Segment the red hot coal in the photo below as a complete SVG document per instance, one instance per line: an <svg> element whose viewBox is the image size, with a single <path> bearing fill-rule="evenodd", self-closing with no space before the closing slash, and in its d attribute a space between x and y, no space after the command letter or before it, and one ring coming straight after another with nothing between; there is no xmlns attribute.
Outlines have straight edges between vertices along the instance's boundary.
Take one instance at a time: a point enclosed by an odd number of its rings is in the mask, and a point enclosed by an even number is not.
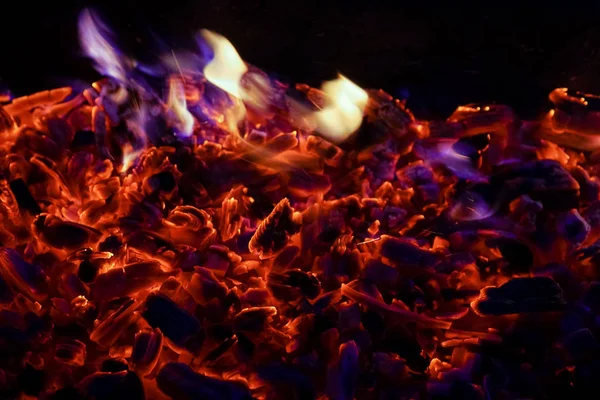
<svg viewBox="0 0 600 400"><path fill-rule="evenodd" d="M161 69L144 68L113 46L106 26L90 11L83 11L79 23L82 47L106 77L79 93L68 87L5 100L0 108L0 391L2 398L39 399L450 399L558 399L588 396L600 378L600 184L600 115L597 96L558 89L549 94L554 107L538 120L522 121L507 105L462 105L444 121L418 121L404 103L379 90L364 90L343 76L318 88L282 83L243 61L226 38L207 30L200 33L201 56L173 52L164 57Z"/></svg>

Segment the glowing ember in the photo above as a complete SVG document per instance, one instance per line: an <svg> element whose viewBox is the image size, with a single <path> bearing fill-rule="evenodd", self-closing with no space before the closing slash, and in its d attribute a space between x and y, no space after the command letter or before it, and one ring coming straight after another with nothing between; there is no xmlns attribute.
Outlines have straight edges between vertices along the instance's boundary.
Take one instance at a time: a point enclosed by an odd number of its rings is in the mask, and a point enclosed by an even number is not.
<svg viewBox="0 0 600 400"><path fill-rule="evenodd" d="M405 105L381 90L363 90L342 75L319 89L300 84L292 87L243 62L228 39L206 30L202 34L211 51L200 66L175 51L164 59L164 80L153 86L144 71L113 45L107 27L87 9L78 21L82 46L105 78L76 94L69 86L18 98L0 106L0 222L0 398L169 399L221 398L233 399L536 398L588 397L600 378L598 333L600 326L600 157L598 96L558 89L549 95L554 106L538 121L521 121L507 105L463 105L444 121L418 121Z"/></svg>

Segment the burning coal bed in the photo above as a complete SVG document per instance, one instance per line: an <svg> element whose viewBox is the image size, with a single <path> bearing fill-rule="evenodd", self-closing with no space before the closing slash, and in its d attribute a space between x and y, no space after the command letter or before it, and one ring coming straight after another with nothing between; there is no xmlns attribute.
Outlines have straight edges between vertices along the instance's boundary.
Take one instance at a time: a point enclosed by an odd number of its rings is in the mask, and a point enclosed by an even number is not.
<svg viewBox="0 0 600 400"><path fill-rule="evenodd" d="M0 209L0 397L10 399L537 399L588 398L600 379L600 184L600 115L597 97L558 89L549 95L554 106L538 121L522 121L506 105L462 105L445 121L418 121L404 104L380 90L363 90L343 76L318 88L280 83L242 60L229 41L207 30L201 33L202 56L171 53L158 68L144 68L116 50L105 27L90 11L83 11L79 24L82 46L106 78L79 92L66 87L5 101L0 110L1 154Z"/></svg>

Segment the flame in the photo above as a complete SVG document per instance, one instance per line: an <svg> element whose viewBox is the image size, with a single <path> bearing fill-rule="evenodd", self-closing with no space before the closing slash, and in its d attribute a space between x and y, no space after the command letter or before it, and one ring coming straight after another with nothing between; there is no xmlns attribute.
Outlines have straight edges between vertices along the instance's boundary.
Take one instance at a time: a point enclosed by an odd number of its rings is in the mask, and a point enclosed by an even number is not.
<svg viewBox="0 0 600 400"><path fill-rule="evenodd" d="M213 59L204 67L203 72L208 81L232 95L238 98L242 98L242 91L240 85L241 79L248 69L246 65L237 52L233 45L224 37L216 33L206 30L202 30L201 35L206 41L213 51L214 55Z"/></svg>
<svg viewBox="0 0 600 400"><path fill-rule="evenodd" d="M138 150L134 150L130 144L123 145L123 149L122 165L120 169L120 173L124 173L131 168L134 164L136 160L141 154L143 151L143 149Z"/></svg>
<svg viewBox="0 0 600 400"><path fill-rule="evenodd" d="M364 111L368 100L368 94L358 86L340 74L338 79L324 83L322 89L326 96L326 103L324 109L316 113L317 131L336 143L343 141L361 125Z"/></svg>
<svg viewBox="0 0 600 400"><path fill-rule="evenodd" d="M168 107L173 113L175 117L175 127L179 134L189 138L193 132L194 122L194 118L187 108L184 89L182 82L176 78L171 78L169 81L169 88Z"/></svg>
<svg viewBox="0 0 600 400"><path fill-rule="evenodd" d="M92 58L95 62L97 71L106 76L112 77L121 81L124 81L126 77L126 69L123 61L125 58L119 54L118 49L112 44L110 39L111 33L108 27L89 9L84 9L79 17L78 28L79 38L81 45L88 57Z"/></svg>

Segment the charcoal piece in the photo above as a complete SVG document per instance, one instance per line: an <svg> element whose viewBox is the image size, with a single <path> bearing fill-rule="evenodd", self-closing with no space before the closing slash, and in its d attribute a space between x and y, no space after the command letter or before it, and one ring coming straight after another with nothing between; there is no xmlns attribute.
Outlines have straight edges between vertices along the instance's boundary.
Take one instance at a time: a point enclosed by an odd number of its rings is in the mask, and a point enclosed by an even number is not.
<svg viewBox="0 0 600 400"><path fill-rule="evenodd" d="M342 332L349 330L355 330L360 327L361 319L361 311L360 306L356 303L348 305L341 304L339 311L338 329Z"/></svg>
<svg viewBox="0 0 600 400"><path fill-rule="evenodd" d="M151 189L151 192L159 191L168 193L174 190L177 184L175 178L171 172L166 171L155 174L148 178L147 183Z"/></svg>
<svg viewBox="0 0 600 400"><path fill-rule="evenodd" d="M98 275L91 286L94 299L102 301L131 295L141 290L150 288L159 282L178 274L179 270L165 271L158 262L151 261L140 262L132 263L120 268L114 268L105 273Z"/></svg>
<svg viewBox="0 0 600 400"><path fill-rule="evenodd" d="M196 272L192 276L187 289L190 294L198 304L205 305L213 299L224 300L228 291L226 286L216 278L216 276L209 270L205 268L195 267Z"/></svg>
<svg viewBox="0 0 600 400"><path fill-rule="evenodd" d="M337 290L322 294L311 303L314 313L318 316L327 310L331 305L339 302L341 298L341 294L340 290Z"/></svg>
<svg viewBox="0 0 600 400"><path fill-rule="evenodd" d="M23 211L27 211L34 215L39 215L42 211L36 200L32 196L24 180L20 178L10 181L10 188L15 197L20 209Z"/></svg>
<svg viewBox="0 0 600 400"><path fill-rule="evenodd" d="M61 363L75 367L79 367L84 365L86 360L86 344L78 340L70 340L63 343L56 344L55 355L55 359Z"/></svg>
<svg viewBox="0 0 600 400"><path fill-rule="evenodd" d="M584 328L576 331L572 332L563 339L562 345L566 352L570 362L576 364L597 359L600 354L600 344L589 329Z"/></svg>
<svg viewBox="0 0 600 400"><path fill-rule="evenodd" d="M379 377L386 381L386 383L393 384L398 384L398 381L408 374L408 369L406 366L406 361L394 353L376 352L373 355L373 362L374 368Z"/></svg>
<svg viewBox="0 0 600 400"><path fill-rule="evenodd" d="M27 127L20 131L14 146L18 149L25 150L33 154L38 154L53 160L58 160L63 153L65 149L61 147L58 143L48 136L29 127Z"/></svg>
<svg viewBox="0 0 600 400"><path fill-rule="evenodd" d="M408 266L431 267L435 265L438 261L440 257L436 254L422 249L414 242L406 238L398 238L385 235L382 237L380 250L383 257L385 257L398 266Z"/></svg>
<svg viewBox="0 0 600 400"><path fill-rule="evenodd" d="M127 364L126 360L117 358L108 358L102 362L100 369L101 372L115 373L129 370L128 364Z"/></svg>
<svg viewBox="0 0 600 400"><path fill-rule="evenodd" d="M291 269L281 273L271 272L267 278L267 286L274 296L278 299L286 301L291 301L303 296L309 299L314 299L319 295L321 288L318 278L311 273L296 269Z"/></svg>
<svg viewBox="0 0 600 400"><path fill-rule="evenodd" d="M296 233L299 228L294 221L294 210L291 206L288 199L284 197L275 207L272 211L261 223L255 232L250 241L248 246L250 251L266 255L281 250L288 243L290 236Z"/></svg>
<svg viewBox="0 0 600 400"><path fill-rule="evenodd" d="M509 265L510 272L527 272L533 266L534 260L534 255L529 246L515 239L509 238L499 237L487 240L486 243L489 247L497 247L503 258Z"/></svg>
<svg viewBox="0 0 600 400"><path fill-rule="evenodd" d="M484 394L481 388L470 383L461 380L457 380L451 383L450 388L448 395L448 398L452 399L475 400L484 400L485 398Z"/></svg>
<svg viewBox="0 0 600 400"><path fill-rule="evenodd" d="M97 242L101 236L101 232L93 228L80 224L72 222L64 221L57 217L47 214L40 214L33 223L34 230L45 243L52 247L69 251L73 251L83 247L87 244Z"/></svg>
<svg viewBox="0 0 600 400"><path fill-rule="evenodd" d="M155 232L147 230L137 230L127 239L127 245L145 251L149 254L156 254L159 249L174 249L174 244L167 238Z"/></svg>
<svg viewBox="0 0 600 400"><path fill-rule="evenodd" d="M18 291L37 301L41 301L47 298L48 283L48 279L41 267L26 262L15 250L7 248L0 248L0 274L6 283Z"/></svg>
<svg viewBox="0 0 600 400"><path fill-rule="evenodd" d="M589 259L594 265L598 265L600 262L600 239L588 246L580 248L575 252L575 256L576 256L578 260L584 260Z"/></svg>
<svg viewBox="0 0 600 400"><path fill-rule="evenodd" d="M118 309L113 312L104 320L96 325L89 337L91 341L98 343L101 347L109 347L117 340L124 330L136 321L139 317L135 312L139 304L134 299L124 299L123 303Z"/></svg>
<svg viewBox="0 0 600 400"><path fill-rule="evenodd" d="M597 359L592 361L583 363L576 365L573 374L572 384L576 390L575 393L576 398L583 398L587 397L596 390L600 376L600 361Z"/></svg>
<svg viewBox="0 0 600 400"><path fill-rule="evenodd" d="M355 281L348 284L343 284L341 288L342 294L356 302L369 307L384 314L391 319L400 322L398 323L416 322L426 327L434 328L449 329L451 322L430 317L403 309L399 307L389 305L382 300L371 295L362 292L352 287L353 286L357 286Z"/></svg>
<svg viewBox="0 0 600 400"><path fill-rule="evenodd" d="M277 308L270 306L266 307L253 307L242 310L233 318L233 328L234 332L238 332L250 334L251 333L258 333L264 330L267 326L271 317L277 314Z"/></svg>
<svg viewBox="0 0 600 400"><path fill-rule="evenodd" d="M195 372L187 364L171 362L165 365L160 371L156 377L159 389L164 393L174 399L188 400L203 399L246 400L250 400L253 398L248 387L243 383L235 381L228 381L206 376Z"/></svg>
<svg viewBox="0 0 600 400"><path fill-rule="evenodd" d="M331 182L328 175L317 174L303 170L292 173L288 183L288 188L291 193L299 197L305 198L311 195L315 195L320 193L323 194L327 192L331 189Z"/></svg>
<svg viewBox="0 0 600 400"><path fill-rule="evenodd" d="M547 276L550 277L557 282L559 286L563 289L565 295L565 299L569 301L580 298L582 293L583 285L578 279L576 273L563 263L551 263L534 269L535 275Z"/></svg>
<svg viewBox="0 0 600 400"><path fill-rule="evenodd" d="M386 323L383 315L375 311L371 310L367 310L361 314L361 322L364 327L370 334L373 340L380 339L380 337L383 333L386 327Z"/></svg>
<svg viewBox="0 0 600 400"><path fill-rule="evenodd" d="M418 186L431 183L434 179L434 174L431 168L425 165L421 161L410 165L398 170L396 174L399 180L404 183L409 187L412 186Z"/></svg>
<svg viewBox="0 0 600 400"><path fill-rule="evenodd" d="M5 305L11 304L13 300L15 295L13 291L1 274L0 275L0 304Z"/></svg>
<svg viewBox="0 0 600 400"><path fill-rule="evenodd" d="M232 263L230 258L231 254L228 247L221 245L211 245L208 250L207 259L205 265L206 269L210 270L210 272L217 276L221 278L225 277Z"/></svg>
<svg viewBox="0 0 600 400"><path fill-rule="evenodd" d="M96 277L97 273L98 273L99 267L89 260L83 260L78 267L77 275L79 279L83 282L88 283L93 282Z"/></svg>
<svg viewBox="0 0 600 400"><path fill-rule="evenodd" d="M566 303L563 297L563 291L553 279L545 277L534 277L530 278L515 278L500 286L496 287L487 287L481 290L479 299L471 303L471 306L476 313L483 316L488 315L502 315L522 313L528 313L558 311L564 309Z"/></svg>
<svg viewBox="0 0 600 400"><path fill-rule="evenodd" d="M521 195L528 195L533 199L541 202L546 210L558 211L579 208L579 184L559 162L546 159L532 161L524 163L515 163L499 167L490 177L490 184L503 186L507 202Z"/></svg>
<svg viewBox="0 0 600 400"><path fill-rule="evenodd" d="M67 386L59 389L54 392L47 397L51 400L86 400L77 390L77 389L71 386Z"/></svg>
<svg viewBox="0 0 600 400"><path fill-rule="evenodd" d="M95 135L93 131L85 130L76 131L73 138L71 142L71 150L75 151L91 146L95 146L96 142Z"/></svg>
<svg viewBox="0 0 600 400"><path fill-rule="evenodd" d="M276 392L283 393L287 393L294 398L310 400L317 398L317 391L313 382L307 374L303 373L300 369L293 366L289 366L284 364L273 364L259 367L257 372L261 379L272 385Z"/></svg>
<svg viewBox="0 0 600 400"><path fill-rule="evenodd" d="M200 321L186 311L182 309L174 302L162 293L157 292L153 292L146 298L145 307L142 315L149 325L160 330L167 338L177 346L187 348L192 351L197 351L201 346L204 335Z"/></svg>
<svg viewBox="0 0 600 400"><path fill-rule="evenodd" d="M207 260L207 252L194 249L189 247L184 247L177 255L173 266L187 272L193 271L195 266L203 265Z"/></svg>
<svg viewBox="0 0 600 400"><path fill-rule="evenodd" d="M134 372L121 371L116 373L101 372L97 372L87 376L80 381L77 385L77 389L86 399L103 400L145 400L146 398L142 382Z"/></svg>
<svg viewBox="0 0 600 400"><path fill-rule="evenodd" d="M122 242L117 236L111 235L112 236L108 236L105 240L100 243L98 247L98 251L107 252L111 252L114 254L116 254L123 243Z"/></svg>
<svg viewBox="0 0 600 400"><path fill-rule="evenodd" d="M583 296L583 302L594 314L599 315L600 313L600 282L592 282L587 289Z"/></svg>
<svg viewBox="0 0 600 400"><path fill-rule="evenodd" d="M283 270L289 267L293 261L300 252L300 248L296 246L288 246L274 258L273 263L273 270L277 271L278 270Z"/></svg>
<svg viewBox="0 0 600 400"><path fill-rule="evenodd" d="M419 207L423 207L430 204L438 203L439 199L440 191L440 186L436 183L431 183L427 184L423 184L415 187L415 193L412 199L415 205Z"/></svg>
<svg viewBox="0 0 600 400"><path fill-rule="evenodd" d="M230 329L226 335L228 336L217 346L206 354L203 360L203 363L208 362L214 361L229 351L237 342L237 338L231 337L233 333Z"/></svg>
<svg viewBox="0 0 600 400"><path fill-rule="evenodd" d="M24 370L19 374L18 379L21 390L24 394L32 396L37 396L41 393L44 388L45 383L47 379L47 373L43 370L38 370L28 363L26 363Z"/></svg>
<svg viewBox="0 0 600 400"><path fill-rule="evenodd" d="M580 214L577 210L570 210L566 212L559 213L557 217L557 230L560 235L572 244L577 245L584 242L591 230L590 226Z"/></svg>
<svg viewBox="0 0 600 400"><path fill-rule="evenodd" d="M343 154L341 149L335 145L329 142L324 139L314 135L310 135L307 140L306 145L307 151L314 153L325 159L329 165L336 165Z"/></svg>
<svg viewBox="0 0 600 400"><path fill-rule="evenodd" d="M570 172L573 177L578 183L580 187L580 200L584 203L588 204L599 200L600 194L600 184L597 179L592 180L589 174L584 168L578 166L570 169Z"/></svg>
<svg viewBox="0 0 600 400"><path fill-rule="evenodd" d="M480 153L486 150L490 143L490 134L486 133L465 137L460 138L453 147L456 152L462 155L470 157L475 153Z"/></svg>
<svg viewBox="0 0 600 400"><path fill-rule="evenodd" d="M333 399L346 400L352 400L355 393L359 371L358 361L360 349L354 341L350 341L341 345L339 351L339 358L336 364L332 365L328 371L326 392L329 397Z"/></svg>
<svg viewBox="0 0 600 400"><path fill-rule="evenodd" d="M366 263L362 273L362 279L373 282L380 288L387 288L395 286L399 277L399 270L376 259L371 259Z"/></svg>
<svg viewBox="0 0 600 400"><path fill-rule="evenodd" d="M3 134L8 131L12 129L15 125L15 122L9 113L0 105L0 133Z"/></svg>

